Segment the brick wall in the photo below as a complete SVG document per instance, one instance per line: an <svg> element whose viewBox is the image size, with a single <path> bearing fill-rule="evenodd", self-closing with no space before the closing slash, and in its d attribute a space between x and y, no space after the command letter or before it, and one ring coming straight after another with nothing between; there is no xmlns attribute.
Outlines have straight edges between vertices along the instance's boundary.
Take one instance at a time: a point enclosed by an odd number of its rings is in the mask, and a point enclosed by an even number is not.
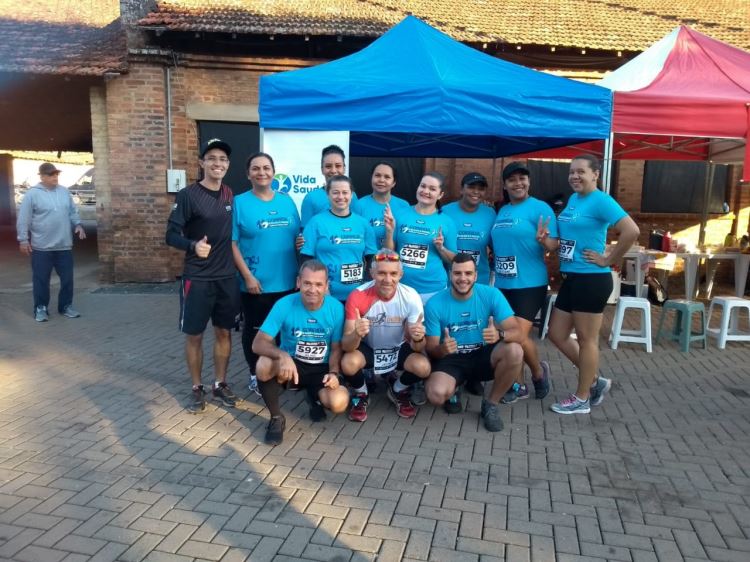
<svg viewBox="0 0 750 562"><path fill-rule="evenodd" d="M99 115L106 110L106 120L94 120L95 157L97 161L97 198L101 197L98 212L100 228L100 257L104 282L157 282L173 280L182 268L182 253L167 247L164 241L166 222L174 196L166 192L166 172L168 165L164 70L160 65L132 64L129 73L106 83L106 103L92 95L92 114ZM242 72L188 68L172 69L172 128L173 168L188 170L188 183L196 180L198 143L196 122L187 118L186 107L189 102L241 104L256 103L259 72ZM109 185L99 184L99 165L109 160Z"/></svg>

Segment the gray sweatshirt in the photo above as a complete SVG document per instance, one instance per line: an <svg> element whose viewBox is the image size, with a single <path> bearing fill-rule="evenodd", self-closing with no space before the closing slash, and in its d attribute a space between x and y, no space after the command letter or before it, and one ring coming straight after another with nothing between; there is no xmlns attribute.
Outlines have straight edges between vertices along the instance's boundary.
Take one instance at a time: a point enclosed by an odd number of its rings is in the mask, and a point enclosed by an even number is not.
<svg viewBox="0 0 750 562"><path fill-rule="evenodd" d="M51 189L46 188L40 183L29 189L22 200L17 219L17 238L20 243L30 241L32 249L42 251L69 250L73 245L73 229L81 223L77 208L68 190L64 187L59 185Z"/></svg>

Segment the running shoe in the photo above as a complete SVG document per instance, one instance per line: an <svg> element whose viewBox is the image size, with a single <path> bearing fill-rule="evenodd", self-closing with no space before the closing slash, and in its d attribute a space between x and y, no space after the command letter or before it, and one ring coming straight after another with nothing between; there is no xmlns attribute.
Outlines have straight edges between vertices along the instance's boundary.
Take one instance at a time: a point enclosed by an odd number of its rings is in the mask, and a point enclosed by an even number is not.
<svg viewBox="0 0 750 562"><path fill-rule="evenodd" d="M528 388L526 384L520 384L516 390L515 390L517 398L521 400L526 399L529 397L529 392Z"/></svg>
<svg viewBox="0 0 750 562"><path fill-rule="evenodd" d="M547 396L550 390L550 381L551 373L549 365L545 360L540 362L543 373L541 379L537 380L532 380L534 387L536 399L542 399Z"/></svg>
<svg viewBox="0 0 750 562"><path fill-rule="evenodd" d="M461 391L460 386L449 399L443 405L445 411L449 414L456 414L461 412L463 408L461 398Z"/></svg>
<svg viewBox="0 0 750 562"><path fill-rule="evenodd" d="M38 306L35 310L35 321L40 322L46 322L49 320L49 316L48 311L46 306Z"/></svg>
<svg viewBox="0 0 750 562"><path fill-rule="evenodd" d="M595 382L590 388L590 395L589 399L592 406L599 406L603 401L605 396L611 388L611 379L608 379L600 375Z"/></svg>
<svg viewBox="0 0 750 562"><path fill-rule="evenodd" d="M426 404L426 397L424 383L423 381L419 381L411 387L411 403L416 406L420 406Z"/></svg>
<svg viewBox="0 0 750 562"><path fill-rule="evenodd" d="M215 400L222 402L224 406L231 407L235 407L237 401L237 397L229 387L226 382L221 382L217 384L219 385L214 385L212 393Z"/></svg>
<svg viewBox="0 0 750 562"><path fill-rule="evenodd" d="M368 394L362 393L355 393L351 396L350 403L350 408L348 417L351 421L364 422L367 418L367 410L369 398Z"/></svg>
<svg viewBox="0 0 750 562"><path fill-rule="evenodd" d="M500 401L501 404L511 404L517 401L518 397L513 387L511 387L503 396Z"/></svg>
<svg viewBox="0 0 750 562"><path fill-rule="evenodd" d="M484 396L484 387L482 381L476 380L470 380L465 382L464 386L467 391L468 392L473 395L480 396Z"/></svg>
<svg viewBox="0 0 750 562"><path fill-rule="evenodd" d="M205 398L206 394L202 384L197 387L193 389L191 395L191 399L189 403L186 408L188 412L195 414L205 411L206 407L206 400Z"/></svg>
<svg viewBox="0 0 750 562"><path fill-rule="evenodd" d="M411 391L407 388L400 392L396 392L392 385L388 385L387 394L388 398L394 403L398 415L403 418L412 418L416 415L417 409L411 402L410 397Z"/></svg>
<svg viewBox="0 0 750 562"><path fill-rule="evenodd" d="M504 426L501 418L499 405L495 404L483 399L481 406L480 415L484 423L486 429L491 432L498 432L502 430Z"/></svg>
<svg viewBox="0 0 750 562"><path fill-rule="evenodd" d="M551 405L551 410L559 414L586 414L590 413L590 404L589 400L581 400L574 394L572 394L566 399Z"/></svg>
<svg viewBox="0 0 750 562"><path fill-rule="evenodd" d="M282 414L277 416L274 416L270 419L265 436L264 442L269 445L274 446L281 444L283 440L283 435L285 428L285 418Z"/></svg>
<svg viewBox="0 0 750 562"><path fill-rule="evenodd" d="M310 406L309 413L312 422L318 422L322 421L326 419L325 409L322 404L319 400L310 400L308 396L308 401Z"/></svg>
<svg viewBox="0 0 750 562"><path fill-rule="evenodd" d="M67 305L63 310L61 313L64 316L68 318L78 318L82 315L79 312L74 309L73 309L72 305Z"/></svg>

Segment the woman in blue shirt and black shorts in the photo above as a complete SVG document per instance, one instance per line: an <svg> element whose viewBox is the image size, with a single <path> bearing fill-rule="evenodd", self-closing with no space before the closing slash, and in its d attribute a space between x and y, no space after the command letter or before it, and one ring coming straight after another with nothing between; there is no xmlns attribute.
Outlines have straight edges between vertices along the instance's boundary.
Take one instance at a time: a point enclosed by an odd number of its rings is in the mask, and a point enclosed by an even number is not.
<svg viewBox="0 0 750 562"><path fill-rule="evenodd" d="M621 261L624 255L639 236L639 227L612 197L596 188L601 168L598 159L590 155L580 155L571 160L568 181L574 192L558 218L560 271L564 280L558 294L549 326L549 337L562 353L579 368L577 391L566 399L552 405L550 409L559 414L588 414L591 405L598 406L610 388L611 381L597 375L599 359L598 340L605 306L613 288L610 266ZM610 252L605 254L607 231L611 225L618 236L618 242ZM578 339L570 338L574 328Z"/></svg>

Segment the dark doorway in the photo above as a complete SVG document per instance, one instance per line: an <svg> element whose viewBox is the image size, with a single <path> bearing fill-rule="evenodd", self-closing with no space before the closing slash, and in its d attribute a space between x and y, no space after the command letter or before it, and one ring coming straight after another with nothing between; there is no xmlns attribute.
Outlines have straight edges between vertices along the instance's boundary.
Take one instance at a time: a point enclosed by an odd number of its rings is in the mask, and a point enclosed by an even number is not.
<svg viewBox="0 0 750 562"><path fill-rule="evenodd" d="M232 148L232 154L230 160L230 167L224 181L232 190L236 196L250 189L245 169L246 158L259 150L259 124L242 122L206 121L198 121L199 142L201 146L210 139L219 138L228 143Z"/></svg>
<svg viewBox="0 0 750 562"><path fill-rule="evenodd" d="M362 197L371 193L371 174L373 166L380 161L388 161L395 167L397 175L397 184L391 194L406 200L412 204L416 202L416 189L424 172L424 160L420 158L407 158L403 157L391 158L369 157L351 157L349 171L358 196Z"/></svg>

